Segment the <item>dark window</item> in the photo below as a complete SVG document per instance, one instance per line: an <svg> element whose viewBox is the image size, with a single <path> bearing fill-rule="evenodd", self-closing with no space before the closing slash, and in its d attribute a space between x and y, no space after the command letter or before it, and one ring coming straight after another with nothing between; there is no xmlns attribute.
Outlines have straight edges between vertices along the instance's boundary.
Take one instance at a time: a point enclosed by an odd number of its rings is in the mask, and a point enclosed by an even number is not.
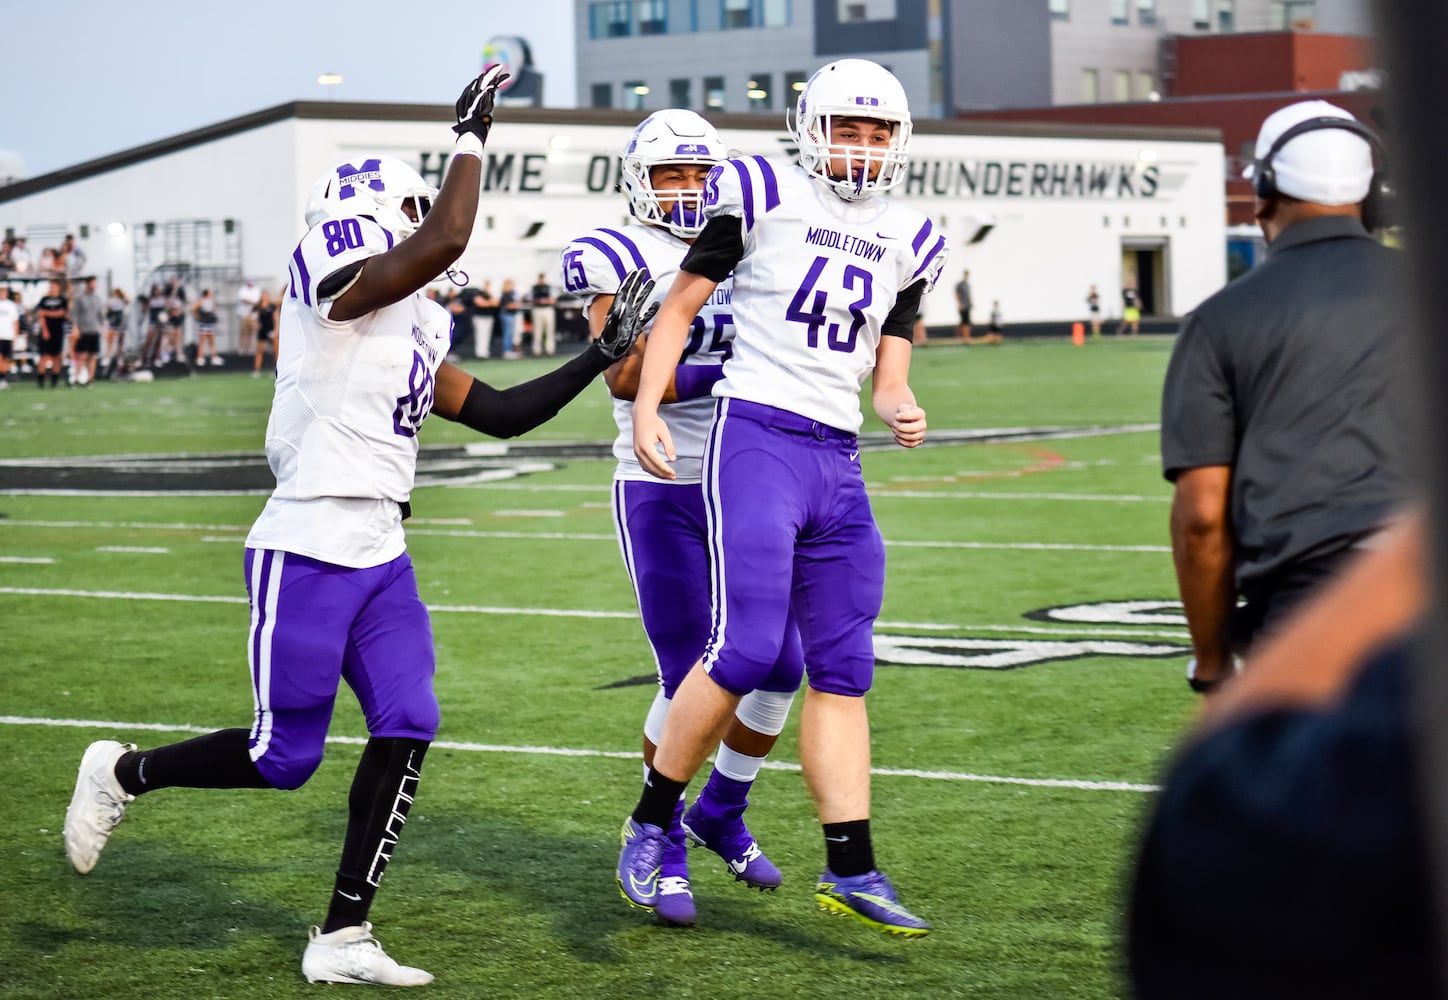
<svg viewBox="0 0 1448 1000"><path fill-rule="evenodd" d="M649 89L643 81L628 81L623 84L622 91L623 108L630 110L644 110Z"/></svg>
<svg viewBox="0 0 1448 1000"><path fill-rule="evenodd" d="M692 108L691 85L691 79L683 79L671 79L669 84L670 106L678 108Z"/></svg>
<svg viewBox="0 0 1448 1000"><path fill-rule="evenodd" d="M636 0L635 7L639 35L657 35L667 33L668 28L667 17L667 0Z"/></svg>
<svg viewBox="0 0 1448 1000"><path fill-rule="evenodd" d="M749 110L756 112L769 110L773 106L771 94L772 84L772 74L757 74L748 81L747 95L749 99Z"/></svg>
<svg viewBox="0 0 1448 1000"><path fill-rule="evenodd" d="M1110 8L1111 18L1112 25L1124 25L1129 24L1129 6L1130 0L1111 0Z"/></svg>
<svg viewBox="0 0 1448 1000"><path fill-rule="evenodd" d="M607 83L591 85L591 108L612 108L612 85Z"/></svg>
<svg viewBox="0 0 1448 1000"><path fill-rule="evenodd" d="M1144 26L1151 26L1156 24L1157 16L1157 0L1137 0L1137 24Z"/></svg>
<svg viewBox="0 0 1448 1000"><path fill-rule="evenodd" d="M1052 18L1058 20L1070 20L1070 0L1050 0L1049 5L1050 13Z"/></svg>
<svg viewBox="0 0 1448 1000"><path fill-rule="evenodd" d="M703 82L705 109L712 111L724 111L726 107L725 81L723 77L706 77Z"/></svg>
<svg viewBox="0 0 1448 1000"><path fill-rule="evenodd" d="M747 28L752 26L753 22L751 11L751 0L722 0L722 26L727 29Z"/></svg>

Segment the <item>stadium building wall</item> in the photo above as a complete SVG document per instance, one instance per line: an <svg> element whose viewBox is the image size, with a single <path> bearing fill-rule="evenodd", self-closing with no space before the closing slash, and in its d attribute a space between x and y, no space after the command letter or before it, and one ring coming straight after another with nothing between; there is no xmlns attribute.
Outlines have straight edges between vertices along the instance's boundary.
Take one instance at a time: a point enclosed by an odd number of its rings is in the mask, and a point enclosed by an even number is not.
<svg viewBox="0 0 1448 1000"><path fill-rule="evenodd" d="M1082 319L1088 285L1097 285L1109 317L1132 261L1143 249L1156 265L1155 312L1174 316L1186 312L1226 282L1222 144L1211 130L1151 127L921 121L916 127L909 178L892 196L927 212L951 237L951 258L938 290L927 301L926 320L935 327L955 324L953 285L965 268L970 271L978 323L998 298L1008 323L1054 323ZM34 236L86 230L87 270L134 295L141 271L162 262L169 251L156 242L169 224L190 220L211 224L207 253L220 254L227 219L241 272L265 285L280 286L313 181L333 163L378 154L397 156L439 184L448 153L447 109L425 106L297 102L0 188L0 229L29 235L33 256L41 249ZM478 226L461 264L474 283L511 277L526 289L542 271L556 284L558 250L584 228L623 223L627 206L616 191L617 157L639 115L630 112L509 109L488 143ZM728 145L742 154L781 154L793 149L775 116L722 115L715 119ZM169 253L199 254L189 242Z"/></svg>

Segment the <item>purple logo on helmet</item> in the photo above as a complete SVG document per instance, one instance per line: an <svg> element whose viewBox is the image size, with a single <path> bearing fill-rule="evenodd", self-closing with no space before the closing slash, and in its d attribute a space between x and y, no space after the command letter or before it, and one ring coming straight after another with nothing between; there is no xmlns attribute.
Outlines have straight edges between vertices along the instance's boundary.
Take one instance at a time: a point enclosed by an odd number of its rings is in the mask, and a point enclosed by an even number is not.
<svg viewBox="0 0 1448 1000"><path fill-rule="evenodd" d="M686 144L678 144L675 155L684 156L690 155L709 156L709 150L707 144Z"/></svg>
<svg viewBox="0 0 1448 1000"><path fill-rule="evenodd" d="M343 164L337 168L337 176L339 184L338 199L348 199L355 195L355 185L365 183L374 191L385 191L385 186L381 178L381 167L380 158L371 158L364 161L360 167L355 167L350 164Z"/></svg>
<svg viewBox="0 0 1448 1000"><path fill-rule="evenodd" d="M853 101L858 105L876 107L880 105L880 100L874 97L856 96Z"/></svg>

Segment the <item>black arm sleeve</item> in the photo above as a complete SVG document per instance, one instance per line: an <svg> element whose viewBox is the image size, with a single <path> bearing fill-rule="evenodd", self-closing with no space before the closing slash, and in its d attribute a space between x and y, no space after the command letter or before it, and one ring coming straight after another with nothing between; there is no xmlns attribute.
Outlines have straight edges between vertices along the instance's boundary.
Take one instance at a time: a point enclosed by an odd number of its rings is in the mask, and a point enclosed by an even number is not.
<svg viewBox="0 0 1448 1000"><path fill-rule="evenodd" d="M881 335L901 337L908 340L913 339L913 331L916 318L919 313L924 290L925 282L921 280L908 287L897 295L895 303L882 327Z"/></svg>
<svg viewBox="0 0 1448 1000"><path fill-rule="evenodd" d="M579 355L553 371L502 391L475 379L458 413L457 422L487 435L502 438L515 437L535 428L550 419L608 367L609 360L591 346Z"/></svg>
<svg viewBox="0 0 1448 1000"><path fill-rule="evenodd" d="M728 277L744 254L742 220L733 216L718 216L709 221L680 264L681 270L719 282Z"/></svg>

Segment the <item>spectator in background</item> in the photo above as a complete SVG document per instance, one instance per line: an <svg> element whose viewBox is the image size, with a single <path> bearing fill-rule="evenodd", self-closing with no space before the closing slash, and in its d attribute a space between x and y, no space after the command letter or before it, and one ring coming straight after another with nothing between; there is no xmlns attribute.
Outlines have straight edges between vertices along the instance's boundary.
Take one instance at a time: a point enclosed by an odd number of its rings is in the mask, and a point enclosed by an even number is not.
<svg viewBox="0 0 1448 1000"><path fill-rule="evenodd" d="M186 308L186 292L180 278L173 278L168 282L165 293L165 346L162 357L163 364L173 358L190 366L185 352L184 335Z"/></svg>
<svg viewBox="0 0 1448 1000"><path fill-rule="evenodd" d="M20 310L19 303L12 299L10 291L0 287L0 389L8 388L8 378L19 330Z"/></svg>
<svg viewBox="0 0 1448 1000"><path fill-rule="evenodd" d="M1199 692L1211 691L1234 673L1234 654L1250 657L1254 644L1279 626L1294 607L1376 536L1411 495L1409 462L1402 452L1414 429L1404 371L1410 316L1398 277L1403 267L1398 253L1375 242L1363 222L1364 206L1378 180L1370 134L1346 112L1323 101L1304 101L1268 116L1257 139L1262 158L1248 168L1248 178L1265 171L1271 183L1259 184L1254 210L1268 246L1268 259L1209 298L1186 318L1173 348L1163 390L1161 448L1164 476L1175 485L1170 522L1175 568L1195 655L1187 680ZM1323 118L1344 121L1343 128L1320 124Z"/></svg>
<svg viewBox="0 0 1448 1000"><path fill-rule="evenodd" d="M976 339L975 342L991 345L998 345L1003 343L1003 312L999 300L993 300L990 316L988 331L985 337Z"/></svg>
<svg viewBox="0 0 1448 1000"><path fill-rule="evenodd" d="M260 376L264 353L270 351L276 357L276 347L273 341L276 327L276 305L272 300L269 292L262 290L255 312L256 320L256 341L254 370L251 377L256 378Z"/></svg>
<svg viewBox="0 0 1448 1000"><path fill-rule="evenodd" d="M32 262L26 239L22 237L17 237L11 249L11 259L15 272L24 273L31 270Z"/></svg>
<svg viewBox="0 0 1448 1000"><path fill-rule="evenodd" d="M972 343L972 329L971 316L973 305L971 288L969 280L970 271L964 270L960 281L955 284L955 296L959 315L958 338L961 343L968 344Z"/></svg>
<svg viewBox="0 0 1448 1000"><path fill-rule="evenodd" d="M75 295L71 307L72 323L77 333L73 354L72 379L74 385L88 386L94 381L104 319L103 314L103 302L96 289L96 277L89 277L84 280L79 293Z"/></svg>
<svg viewBox="0 0 1448 1000"><path fill-rule="evenodd" d="M87 257L83 250L77 245L73 234L67 234L57 254L57 266L68 275L73 276L80 275L85 268Z"/></svg>
<svg viewBox="0 0 1448 1000"><path fill-rule="evenodd" d="M502 358L515 359L522 356L517 339L517 328L519 320L519 304L514 280L510 278L503 281L498 301L498 320L501 327L502 349Z"/></svg>
<svg viewBox="0 0 1448 1000"><path fill-rule="evenodd" d="M484 279L482 288L469 300L474 322L475 354L479 359L491 356L491 343L494 331L498 326L498 311L499 301L492 289L490 279Z"/></svg>
<svg viewBox="0 0 1448 1000"><path fill-rule="evenodd" d="M237 312L239 324L238 349L243 356L252 352L257 326L255 311L260 301L261 291L252 279L247 279L237 293Z"/></svg>
<svg viewBox="0 0 1448 1000"><path fill-rule="evenodd" d="M216 354L215 335L218 317L214 295L210 289L203 289L200 297L192 310L196 323L197 335L196 362L198 366L210 365L219 366L223 363L221 358Z"/></svg>
<svg viewBox="0 0 1448 1000"><path fill-rule="evenodd" d="M1091 334L1093 338L1099 338L1101 334L1101 297L1096 285L1091 284L1086 300L1090 319Z"/></svg>
<svg viewBox="0 0 1448 1000"><path fill-rule="evenodd" d="M116 363L123 353L128 299L124 292L118 287L112 289L106 305L103 355L106 367L106 377L110 377Z"/></svg>
<svg viewBox="0 0 1448 1000"><path fill-rule="evenodd" d="M44 388L45 378L49 373L51 388L58 384L61 366L60 358L64 348L65 329L69 312L69 304L60 281L50 280L48 294L37 303L36 314L39 325L39 335L37 349L37 388Z"/></svg>
<svg viewBox="0 0 1448 1000"><path fill-rule="evenodd" d="M38 271L43 274L53 274L61 271L57 249L50 247L44 247L41 252L38 263Z"/></svg>
<svg viewBox="0 0 1448 1000"><path fill-rule="evenodd" d="M0 271L13 271L15 268L13 253L15 243L14 239L7 238L0 242Z"/></svg>
<svg viewBox="0 0 1448 1000"><path fill-rule="evenodd" d="M530 291L531 315L533 330L531 353L536 356L540 354L550 356L556 354L556 330L555 299L551 287L547 282L545 274L540 273L535 284Z"/></svg>
<svg viewBox="0 0 1448 1000"><path fill-rule="evenodd" d="M1133 280L1129 279L1122 290L1122 299L1123 305L1122 318L1117 330L1118 337L1128 329L1132 336L1139 335L1140 307L1140 297Z"/></svg>

